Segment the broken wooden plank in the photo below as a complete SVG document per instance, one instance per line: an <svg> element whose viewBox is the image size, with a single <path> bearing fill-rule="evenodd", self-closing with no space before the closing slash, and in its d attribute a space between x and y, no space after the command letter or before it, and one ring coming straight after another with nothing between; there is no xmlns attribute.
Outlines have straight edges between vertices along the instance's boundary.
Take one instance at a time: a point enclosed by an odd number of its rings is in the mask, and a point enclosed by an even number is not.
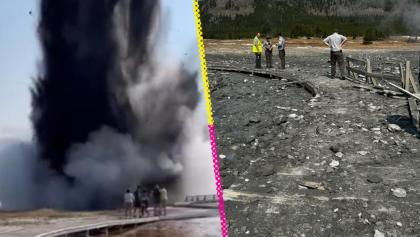
<svg viewBox="0 0 420 237"><path fill-rule="evenodd" d="M397 76L389 75L387 75L376 73L370 73L366 71L360 69L352 68L348 68L349 71L354 72L360 75L363 75L367 77L372 77L380 79L398 80L401 79Z"/></svg>
<svg viewBox="0 0 420 237"><path fill-rule="evenodd" d="M417 99L418 100L420 100L420 96L414 94L394 84L390 82L385 81L385 83L386 83L391 86L398 89L404 93L413 97Z"/></svg>
<svg viewBox="0 0 420 237"><path fill-rule="evenodd" d="M363 60L349 57L345 58L348 60L346 61L358 63L360 64L363 64L363 66L366 62Z"/></svg>

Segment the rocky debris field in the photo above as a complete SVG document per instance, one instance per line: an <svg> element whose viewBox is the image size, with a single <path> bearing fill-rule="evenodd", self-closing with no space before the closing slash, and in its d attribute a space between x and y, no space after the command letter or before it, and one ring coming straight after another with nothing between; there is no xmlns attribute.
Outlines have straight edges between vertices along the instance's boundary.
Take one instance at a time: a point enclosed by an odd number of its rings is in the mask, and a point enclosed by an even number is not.
<svg viewBox="0 0 420 237"><path fill-rule="evenodd" d="M309 51L294 49L294 53L289 54L286 71L271 68L270 72L277 72L284 76L282 80L272 80L245 74L210 70L209 73L223 184L229 228L229 236L376 236L420 236L420 143L419 136L409 117L405 98L390 98L355 87L353 82L329 79L328 51ZM211 53L207 55L208 66L239 67L253 69L253 58L248 55ZM418 53L409 51L394 52L390 51L364 51L351 51L354 57L368 56L374 59L388 58L412 61L416 66ZM295 80L309 81L317 87L320 97L314 97L302 88L288 82Z"/></svg>

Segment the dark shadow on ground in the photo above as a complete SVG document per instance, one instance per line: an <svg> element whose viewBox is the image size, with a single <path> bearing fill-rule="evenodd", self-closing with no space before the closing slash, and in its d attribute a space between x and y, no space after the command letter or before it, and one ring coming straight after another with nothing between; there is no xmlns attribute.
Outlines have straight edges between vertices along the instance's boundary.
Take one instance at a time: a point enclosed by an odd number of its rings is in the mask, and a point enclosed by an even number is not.
<svg viewBox="0 0 420 237"><path fill-rule="evenodd" d="M397 115L387 116L387 122L391 124L395 124L399 126L406 132L410 134L415 135L419 140L420 138L420 134L419 132L413 124L411 118L407 116Z"/></svg>

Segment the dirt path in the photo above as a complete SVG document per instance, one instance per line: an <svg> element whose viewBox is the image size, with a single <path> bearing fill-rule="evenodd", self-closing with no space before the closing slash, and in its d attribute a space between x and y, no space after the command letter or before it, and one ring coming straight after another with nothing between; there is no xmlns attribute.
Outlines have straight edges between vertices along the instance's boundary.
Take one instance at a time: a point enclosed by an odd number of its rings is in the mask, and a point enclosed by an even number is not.
<svg viewBox="0 0 420 237"><path fill-rule="evenodd" d="M211 83L219 150L221 155L223 184L227 200L226 207L229 223L229 236L373 236L376 229L387 236L420 236L420 172L420 141L409 120L405 100L387 98L383 96L354 88L352 82L329 79L328 51L300 49L295 48L288 51L288 69L281 73L291 80L297 79L310 81L317 86L322 95L318 98L313 98L301 88L281 85L286 81L269 80L241 74L210 71L209 77ZM244 54L223 54L209 50L207 56L208 64L253 68L253 59ZM374 50L370 51L352 50L353 56L387 57L412 60L417 65L417 53L413 51ZM407 193L406 197L397 198L392 190L399 191L399 187ZM389 124L398 124L403 131L391 132L388 128Z"/></svg>

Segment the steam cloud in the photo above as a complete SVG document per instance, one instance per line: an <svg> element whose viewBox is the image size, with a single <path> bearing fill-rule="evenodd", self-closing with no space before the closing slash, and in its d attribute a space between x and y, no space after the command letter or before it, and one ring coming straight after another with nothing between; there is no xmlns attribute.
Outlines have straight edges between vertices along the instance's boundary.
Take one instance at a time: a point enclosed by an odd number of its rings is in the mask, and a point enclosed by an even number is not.
<svg viewBox="0 0 420 237"><path fill-rule="evenodd" d="M46 207L73 209L89 209L112 208L120 205L122 192L128 187L134 187L138 184L147 185L158 183L164 184L175 190L193 191L186 177L201 179L206 189L199 192L214 192L209 143L203 130L197 131L198 127L205 128L205 123L201 123L198 114L205 112L197 108L199 97L197 82L197 73L191 73L175 63L171 65L161 65L156 57L158 48L160 11L159 0L88 0L68 1L42 0L40 7L39 37L43 51L43 68L32 89L32 118L36 144L31 143L0 147L0 200L7 209L20 209ZM203 166L195 173L182 174L194 162ZM184 188L179 188L182 181Z"/></svg>
<svg viewBox="0 0 420 237"><path fill-rule="evenodd" d="M335 0L329 2L335 2L335 4L330 4L337 8L337 14L340 16L360 15L373 16L381 16L385 18L383 23L383 27L388 27L395 20L401 20L410 32L416 34L420 34L420 26L418 23L420 20L420 2L416 0L373 0L367 1L363 0L349 1L333 1Z"/></svg>

